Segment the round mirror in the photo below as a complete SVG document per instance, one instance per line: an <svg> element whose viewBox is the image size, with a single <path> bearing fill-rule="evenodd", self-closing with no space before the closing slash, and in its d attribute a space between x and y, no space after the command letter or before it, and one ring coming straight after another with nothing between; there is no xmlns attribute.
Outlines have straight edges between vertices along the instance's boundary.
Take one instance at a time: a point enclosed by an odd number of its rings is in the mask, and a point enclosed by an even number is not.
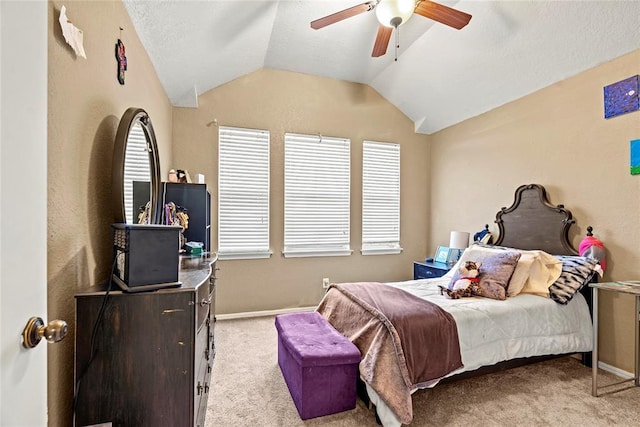
<svg viewBox="0 0 640 427"><path fill-rule="evenodd" d="M156 140L150 118L144 110L139 108L130 108L125 111L120 121L115 139L113 163L112 184L114 199L114 222L132 224L141 223L156 224L160 223L161 212L159 208L160 198L160 167Z"/></svg>

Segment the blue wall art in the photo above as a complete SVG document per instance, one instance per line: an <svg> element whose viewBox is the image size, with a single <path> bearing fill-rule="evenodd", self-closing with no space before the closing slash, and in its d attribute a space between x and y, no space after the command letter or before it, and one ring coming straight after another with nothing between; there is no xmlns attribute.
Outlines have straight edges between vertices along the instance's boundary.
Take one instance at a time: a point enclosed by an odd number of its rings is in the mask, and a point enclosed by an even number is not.
<svg viewBox="0 0 640 427"><path fill-rule="evenodd" d="M638 95L639 89L639 76L637 75L604 87L604 117L608 119L619 115L639 110L640 108L640 100Z"/></svg>
<svg viewBox="0 0 640 427"><path fill-rule="evenodd" d="M630 173L633 175L640 174L640 139L630 140Z"/></svg>

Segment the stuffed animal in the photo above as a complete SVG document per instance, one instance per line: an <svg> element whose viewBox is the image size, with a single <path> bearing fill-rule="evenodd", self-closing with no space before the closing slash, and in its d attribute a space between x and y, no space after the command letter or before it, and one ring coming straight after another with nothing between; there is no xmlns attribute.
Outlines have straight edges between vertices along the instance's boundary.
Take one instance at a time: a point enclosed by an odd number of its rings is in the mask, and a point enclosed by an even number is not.
<svg viewBox="0 0 640 427"><path fill-rule="evenodd" d="M459 272L462 277L457 280L453 283L452 290L466 289L471 283L479 283L479 278L478 278L481 262L467 261L459 267Z"/></svg>
<svg viewBox="0 0 640 427"><path fill-rule="evenodd" d="M478 287L481 262L465 261L459 268L459 278L454 282L450 283L448 287L439 286L441 289L441 294L446 293L447 297L453 299L457 299L461 297L469 297L478 295Z"/></svg>

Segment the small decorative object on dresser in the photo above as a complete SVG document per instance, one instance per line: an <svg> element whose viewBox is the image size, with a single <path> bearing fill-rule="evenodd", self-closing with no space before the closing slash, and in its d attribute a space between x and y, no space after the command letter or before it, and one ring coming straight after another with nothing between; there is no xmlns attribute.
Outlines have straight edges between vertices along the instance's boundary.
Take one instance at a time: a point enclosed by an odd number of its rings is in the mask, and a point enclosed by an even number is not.
<svg viewBox="0 0 640 427"><path fill-rule="evenodd" d="M427 279L440 277L447 273L451 269L451 265L446 263L438 262L428 262L422 263L418 262L414 262L414 277L413 275L414 280L421 279Z"/></svg>

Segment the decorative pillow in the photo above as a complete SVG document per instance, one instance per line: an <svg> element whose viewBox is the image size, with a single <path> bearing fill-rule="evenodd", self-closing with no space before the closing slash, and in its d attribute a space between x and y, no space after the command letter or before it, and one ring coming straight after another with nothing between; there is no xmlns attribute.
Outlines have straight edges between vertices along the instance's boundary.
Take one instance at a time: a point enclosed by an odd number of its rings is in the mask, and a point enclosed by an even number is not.
<svg viewBox="0 0 640 427"><path fill-rule="evenodd" d="M500 246L490 245L485 245L476 243L470 247L476 250L482 250L496 253L508 251L513 252L519 252L521 256L510 280L507 291L507 296L511 297L523 293L529 293L548 297L548 288L560 275L562 266L561 261L546 252L539 250L524 250Z"/></svg>
<svg viewBox="0 0 640 427"><path fill-rule="evenodd" d="M592 258L576 256L556 256L562 263L562 272L560 276L549 288L549 294L551 298L558 303L563 304L567 304L579 290L587 284L592 278L596 271L595 269L599 262Z"/></svg>
<svg viewBox="0 0 640 427"><path fill-rule="evenodd" d="M523 287L519 293L532 294L548 297L548 287L557 280L561 273L562 267L562 263L555 257L543 251L527 251L535 256L526 281Z"/></svg>
<svg viewBox="0 0 640 427"><path fill-rule="evenodd" d="M518 253L514 250L509 251L503 250L494 250L490 247L474 244L464 250L457 263L443 276L451 279L451 284L452 284L461 277L459 272L462 265L469 261L482 263L484 259L492 255L502 253Z"/></svg>
<svg viewBox="0 0 640 427"><path fill-rule="evenodd" d="M515 270L517 264L522 254L515 252L505 252L485 258L482 264L481 271L479 276L480 280L479 286L481 296L502 300L506 299L509 282Z"/></svg>
<svg viewBox="0 0 640 427"><path fill-rule="evenodd" d="M473 249L465 251L459 262L473 261L481 263L479 275L479 283L473 287L472 294L475 295L495 299L502 300L506 299L507 293L507 288L512 275L520 258L520 253L513 251L501 251L497 253L492 253L485 251L475 251ZM453 290L453 285L458 279L462 278L461 274L457 268L454 273L448 288Z"/></svg>

